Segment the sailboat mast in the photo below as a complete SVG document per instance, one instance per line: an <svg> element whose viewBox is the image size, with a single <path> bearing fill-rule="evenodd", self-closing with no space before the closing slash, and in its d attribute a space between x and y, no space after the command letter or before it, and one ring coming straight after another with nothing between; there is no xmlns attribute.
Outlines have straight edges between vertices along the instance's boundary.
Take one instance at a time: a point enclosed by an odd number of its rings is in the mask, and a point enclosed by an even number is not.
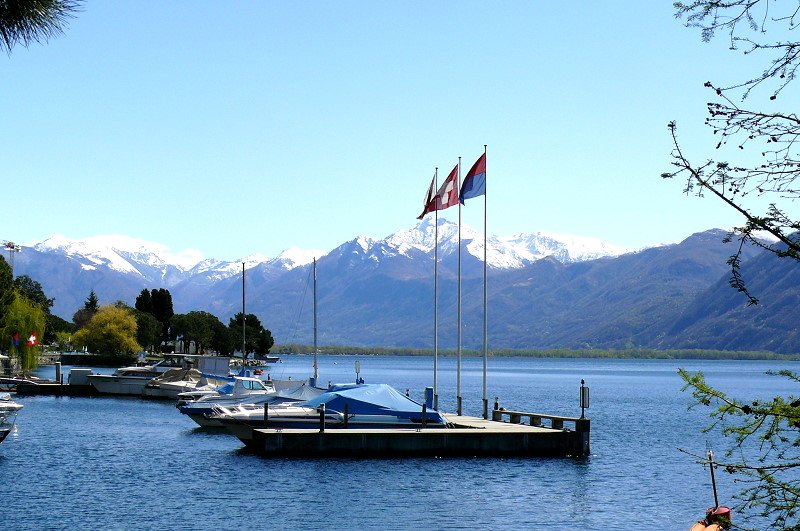
<svg viewBox="0 0 800 531"><path fill-rule="evenodd" d="M317 358L318 354L317 333L317 275L316 258L314 258L313 263L313 337L314 359L313 365L315 386L318 376L318 362Z"/></svg>
<svg viewBox="0 0 800 531"><path fill-rule="evenodd" d="M242 357L244 361L247 357L246 350L246 339L245 335L246 323L245 293L245 264L243 261L242 266L242 314L243 318L242 327Z"/></svg>

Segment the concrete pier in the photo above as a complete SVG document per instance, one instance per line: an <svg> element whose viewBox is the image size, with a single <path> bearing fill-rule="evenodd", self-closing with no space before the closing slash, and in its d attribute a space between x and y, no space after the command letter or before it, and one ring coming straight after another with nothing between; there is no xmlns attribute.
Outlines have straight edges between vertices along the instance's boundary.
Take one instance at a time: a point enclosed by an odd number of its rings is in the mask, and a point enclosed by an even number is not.
<svg viewBox="0 0 800 531"><path fill-rule="evenodd" d="M586 419L538 415L542 417L575 423L573 429L558 428L454 415L445 415L452 427L444 428L348 429L327 428L323 431L315 429L248 429L236 434L248 447L267 456L323 457L334 456L372 457L441 456L477 456L584 457L589 454L590 420Z"/></svg>

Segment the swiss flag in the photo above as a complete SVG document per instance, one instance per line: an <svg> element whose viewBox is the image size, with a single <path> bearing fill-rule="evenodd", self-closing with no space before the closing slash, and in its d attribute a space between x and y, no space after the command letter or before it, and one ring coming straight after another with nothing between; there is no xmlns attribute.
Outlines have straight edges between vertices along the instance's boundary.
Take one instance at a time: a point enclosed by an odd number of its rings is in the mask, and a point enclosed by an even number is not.
<svg viewBox="0 0 800 531"><path fill-rule="evenodd" d="M38 338L37 333L35 330L30 336L27 341L27 346L32 347L37 345L38 343Z"/></svg>

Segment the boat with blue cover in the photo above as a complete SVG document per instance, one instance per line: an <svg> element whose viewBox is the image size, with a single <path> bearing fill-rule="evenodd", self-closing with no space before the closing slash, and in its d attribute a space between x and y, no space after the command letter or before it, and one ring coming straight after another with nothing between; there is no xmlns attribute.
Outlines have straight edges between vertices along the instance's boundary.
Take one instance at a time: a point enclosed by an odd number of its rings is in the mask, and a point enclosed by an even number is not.
<svg viewBox="0 0 800 531"><path fill-rule="evenodd" d="M324 405L325 428L368 428L433 427L447 427L447 421L441 413L415 401L386 384L343 384L333 386L320 395L305 402L265 407L257 404L241 404L234 407L216 407L213 418L242 440L246 440L254 428L319 428L321 411Z"/></svg>

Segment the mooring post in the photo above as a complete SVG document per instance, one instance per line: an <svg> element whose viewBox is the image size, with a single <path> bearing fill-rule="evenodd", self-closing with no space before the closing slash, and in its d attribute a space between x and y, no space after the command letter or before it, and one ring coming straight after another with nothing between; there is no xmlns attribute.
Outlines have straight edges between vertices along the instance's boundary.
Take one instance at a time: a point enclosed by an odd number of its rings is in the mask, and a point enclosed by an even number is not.
<svg viewBox="0 0 800 531"><path fill-rule="evenodd" d="M264 423L266 426L268 422L269 412L269 404L265 402L264 405L263 410L264 414L263 419L264 417Z"/></svg>
<svg viewBox="0 0 800 531"><path fill-rule="evenodd" d="M55 368L56 374L55 379L59 384L63 384L63 381L61 369L61 362L55 362Z"/></svg>
<svg viewBox="0 0 800 531"><path fill-rule="evenodd" d="M426 427L426 405L424 402L422 405L422 426L423 428Z"/></svg>
<svg viewBox="0 0 800 531"><path fill-rule="evenodd" d="M325 405L324 403L320 405L319 409L320 429L319 428L320 433L324 433L325 429Z"/></svg>
<svg viewBox="0 0 800 531"><path fill-rule="evenodd" d="M343 425L345 429L348 428L349 405L350 404L345 403L343 410L344 408L343 414L344 412L344 423Z"/></svg>

